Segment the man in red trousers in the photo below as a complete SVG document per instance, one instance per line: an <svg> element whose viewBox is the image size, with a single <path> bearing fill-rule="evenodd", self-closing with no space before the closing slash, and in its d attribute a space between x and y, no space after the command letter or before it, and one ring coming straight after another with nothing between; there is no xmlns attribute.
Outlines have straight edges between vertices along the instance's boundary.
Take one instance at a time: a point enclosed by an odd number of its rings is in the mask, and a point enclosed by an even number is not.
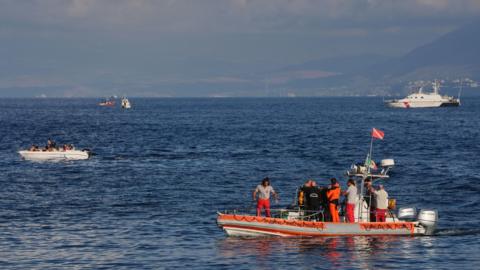
<svg viewBox="0 0 480 270"><path fill-rule="evenodd" d="M265 210L266 217L270 217L270 194L272 194L278 201L278 195L270 184L270 181L268 177L267 177L262 180L262 184L257 186L253 193L253 200L257 202L257 216L260 216L262 208L266 209ZM258 195L258 202L257 200L257 193Z"/></svg>

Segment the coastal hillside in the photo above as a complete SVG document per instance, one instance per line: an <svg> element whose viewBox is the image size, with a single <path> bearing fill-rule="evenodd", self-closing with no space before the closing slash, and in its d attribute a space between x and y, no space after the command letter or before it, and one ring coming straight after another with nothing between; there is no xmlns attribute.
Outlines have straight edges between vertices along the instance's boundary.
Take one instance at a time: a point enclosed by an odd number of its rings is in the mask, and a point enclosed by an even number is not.
<svg viewBox="0 0 480 270"><path fill-rule="evenodd" d="M330 76L311 78L298 78L288 81L283 87L291 92L298 92L305 95L393 95L402 94L408 90L408 86L412 81L438 79L453 87L454 81L459 78L471 78L473 83L466 85L467 89L471 86L467 93L479 92L476 81L480 80L480 31L480 19L444 35L427 44L418 47L399 57L388 59L380 57L353 57L349 60L344 59L336 66L331 64L332 60L307 62L303 65L292 66L287 69L293 74L295 66L300 70L321 70ZM341 69L336 68L342 64L349 63L349 65L343 65Z"/></svg>

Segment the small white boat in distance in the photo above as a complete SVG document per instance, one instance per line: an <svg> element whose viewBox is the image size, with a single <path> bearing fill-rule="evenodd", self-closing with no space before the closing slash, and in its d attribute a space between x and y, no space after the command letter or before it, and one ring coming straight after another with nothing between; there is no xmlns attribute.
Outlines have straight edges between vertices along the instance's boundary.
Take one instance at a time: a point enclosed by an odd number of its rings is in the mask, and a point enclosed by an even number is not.
<svg viewBox="0 0 480 270"><path fill-rule="evenodd" d="M423 87L419 88L418 92L409 95L405 98L397 100L398 99L385 101L386 105L390 107L397 108L431 108L435 107L460 106L460 99L449 96L443 96L439 94L440 84L437 80L433 84L433 92L427 93L423 93Z"/></svg>
<svg viewBox="0 0 480 270"><path fill-rule="evenodd" d="M125 97L123 97L121 101L121 105L123 109L129 109L131 108L131 104L127 98Z"/></svg>
<svg viewBox="0 0 480 270"><path fill-rule="evenodd" d="M37 150L33 151L27 150L22 150L18 152L22 157L22 158L26 160L39 161L52 161L75 160L84 160L88 159L91 155L90 151L85 149L83 150L70 149L72 150L53 150L49 151L45 150Z"/></svg>

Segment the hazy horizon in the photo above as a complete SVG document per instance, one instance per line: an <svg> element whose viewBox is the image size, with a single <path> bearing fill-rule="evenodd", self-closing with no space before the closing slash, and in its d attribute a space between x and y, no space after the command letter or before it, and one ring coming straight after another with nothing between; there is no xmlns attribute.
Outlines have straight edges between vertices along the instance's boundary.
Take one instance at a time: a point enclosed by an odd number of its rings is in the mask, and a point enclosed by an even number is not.
<svg viewBox="0 0 480 270"><path fill-rule="evenodd" d="M42 95L58 97L100 97L114 94L132 96L173 97L180 96L268 96L269 89L274 89L279 82L328 77L336 72L328 69L284 75L270 74L279 69L308 62L359 56L393 58L404 54L476 19L480 14L480 2L472 0L423 0L391 1L279 0L250 1L246 0L168 1L108 1L81 0L63 1L56 0L28 1L1 0L0 56L4 59L0 65L0 96L38 96ZM288 93L289 89L283 86L278 91Z"/></svg>

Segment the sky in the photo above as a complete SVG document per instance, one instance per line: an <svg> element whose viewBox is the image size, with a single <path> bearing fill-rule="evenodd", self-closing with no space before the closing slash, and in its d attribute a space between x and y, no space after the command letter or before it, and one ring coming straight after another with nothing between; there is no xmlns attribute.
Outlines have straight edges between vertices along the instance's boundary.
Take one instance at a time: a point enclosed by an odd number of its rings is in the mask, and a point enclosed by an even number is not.
<svg viewBox="0 0 480 270"><path fill-rule="evenodd" d="M56 89L51 95L68 96L101 96L116 92L123 92L131 96L175 96L174 84L241 82L247 76L309 61L329 58L373 54L392 57L401 55L469 22L480 16L480 1L475 0L232 0L6 0L0 1L0 93L38 88L40 92Z"/></svg>

